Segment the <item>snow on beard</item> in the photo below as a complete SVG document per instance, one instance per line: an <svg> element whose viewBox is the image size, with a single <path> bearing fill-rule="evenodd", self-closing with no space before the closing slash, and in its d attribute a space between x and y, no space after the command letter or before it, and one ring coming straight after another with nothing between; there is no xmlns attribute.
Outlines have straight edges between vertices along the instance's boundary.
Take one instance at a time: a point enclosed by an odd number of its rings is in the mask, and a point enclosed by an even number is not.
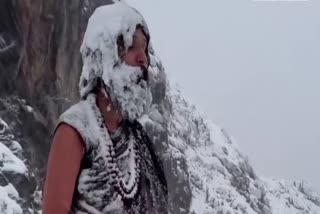
<svg viewBox="0 0 320 214"><path fill-rule="evenodd" d="M112 103L117 109L121 111L123 117L131 120L138 119L148 109L152 99L151 90L148 86L147 81L142 79L143 71L140 67L134 67L124 64L119 56L117 41L120 35L123 37L123 44L125 53L132 44L133 35L139 25L142 27L145 34L150 37L148 29L144 19L138 11L123 2L115 2L114 4L102 6L96 9L90 18L87 27L80 50L82 55L83 66L79 84L81 98L86 99L87 95L93 91L99 78L103 81L105 86L105 94L110 98Z"/></svg>
<svg viewBox="0 0 320 214"><path fill-rule="evenodd" d="M144 72L149 72L143 68L130 66L124 63L121 63L113 67L112 71L104 72L102 78L104 83L106 84L104 92L105 92L105 96L109 97L113 106L120 111L123 118L128 119L132 121L141 117L145 113L149 110L151 104L152 98L151 90L149 86L146 78Z"/></svg>

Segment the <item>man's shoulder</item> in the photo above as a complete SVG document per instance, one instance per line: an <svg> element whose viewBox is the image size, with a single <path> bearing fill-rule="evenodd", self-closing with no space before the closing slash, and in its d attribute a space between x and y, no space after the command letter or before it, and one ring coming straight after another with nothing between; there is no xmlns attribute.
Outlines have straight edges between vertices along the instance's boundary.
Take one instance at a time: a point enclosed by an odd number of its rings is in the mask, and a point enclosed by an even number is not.
<svg viewBox="0 0 320 214"><path fill-rule="evenodd" d="M90 108L91 107L87 104L89 103L84 100L73 105L64 112L60 117L57 123L56 128L63 124L65 124L65 126L69 131L74 133L74 131L81 136L81 137L86 145L88 151L89 148L87 144L87 139L91 139L92 135L91 130L89 124L90 117L88 112Z"/></svg>
<svg viewBox="0 0 320 214"><path fill-rule="evenodd" d="M71 120L85 120L86 116L87 109L86 105L87 105L86 101L79 101L78 103L74 104L71 106L64 112L60 115L59 120L60 121L73 119Z"/></svg>
<svg viewBox="0 0 320 214"><path fill-rule="evenodd" d="M60 123L56 129L55 136L64 136L60 138L72 139L74 141L80 141L82 140L80 135L77 130L73 127L66 123Z"/></svg>
<svg viewBox="0 0 320 214"><path fill-rule="evenodd" d="M84 100L82 100L76 103L71 106L61 114L61 116L71 114L82 112L84 112L84 107L85 109L86 101Z"/></svg>
<svg viewBox="0 0 320 214"><path fill-rule="evenodd" d="M79 102L75 104L68 108L65 112L61 114L58 121L57 126L62 123L68 124L70 126L77 129L78 131L84 129L87 123L88 123L87 108L86 104L87 105L85 101L79 101Z"/></svg>

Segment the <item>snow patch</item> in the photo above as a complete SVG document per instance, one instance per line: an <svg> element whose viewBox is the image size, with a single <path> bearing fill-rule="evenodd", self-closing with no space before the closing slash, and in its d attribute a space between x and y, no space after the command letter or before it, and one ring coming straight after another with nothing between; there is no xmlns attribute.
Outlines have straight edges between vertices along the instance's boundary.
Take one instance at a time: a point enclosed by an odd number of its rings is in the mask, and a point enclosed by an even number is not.
<svg viewBox="0 0 320 214"><path fill-rule="evenodd" d="M0 163L2 163L2 166L0 166L0 170L3 171L13 172L21 174L25 174L27 171L27 169L23 161L16 157L11 150L2 143L0 141Z"/></svg>
<svg viewBox="0 0 320 214"><path fill-rule="evenodd" d="M9 183L9 185L4 187L0 186L0 209L1 213L10 214L22 214L23 212L20 206L12 197L17 197L17 192Z"/></svg>

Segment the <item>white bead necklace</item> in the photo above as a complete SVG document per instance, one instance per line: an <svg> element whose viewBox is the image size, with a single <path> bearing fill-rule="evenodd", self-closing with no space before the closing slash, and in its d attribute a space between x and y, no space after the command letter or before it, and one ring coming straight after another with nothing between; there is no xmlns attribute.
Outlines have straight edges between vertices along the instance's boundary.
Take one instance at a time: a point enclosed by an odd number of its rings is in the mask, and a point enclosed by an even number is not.
<svg viewBox="0 0 320 214"><path fill-rule="evenodd" d="M106 148L106 154L107 166L109 173L110 177L109 182L121 196L124 199L132 199L136 194L138 190L138 186L140 178L140 159L141 161L139 144L136 141L131 132L130 134L128 142L129 160L129 172L128 170L129 177L128 181L124 181L125 174L120 171L116 160L115 149L113 143L111 139L108 131L105 125L103 117L99 109L96 104L96 96L92 94L88 95L88 100L96 118L99 129L99 144L103 144L107 145L101 148Z"/></svg>

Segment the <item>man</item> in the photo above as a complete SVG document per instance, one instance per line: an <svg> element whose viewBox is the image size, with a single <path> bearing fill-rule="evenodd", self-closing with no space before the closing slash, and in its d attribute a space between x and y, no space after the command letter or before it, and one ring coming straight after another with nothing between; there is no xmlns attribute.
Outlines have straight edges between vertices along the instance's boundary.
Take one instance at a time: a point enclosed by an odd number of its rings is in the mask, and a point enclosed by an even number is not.
<svg viewBox="0 0 320 214"><path fill-rule="evenodd" d="M149 33L143 17L134 9L123 3L120 2L98 8L90 18L81 48L81 52L83 60L83 69L80 79L80 93L82 100L64 113L60 118L51 147L47 170L43 201L43 214L88 213L167 213L167 186L162 167L155 154L152 144L137 119L146 113L151 104L151 91L148 83L149 76L148 71L149 59L148 55L149 41Z"/></svg>

